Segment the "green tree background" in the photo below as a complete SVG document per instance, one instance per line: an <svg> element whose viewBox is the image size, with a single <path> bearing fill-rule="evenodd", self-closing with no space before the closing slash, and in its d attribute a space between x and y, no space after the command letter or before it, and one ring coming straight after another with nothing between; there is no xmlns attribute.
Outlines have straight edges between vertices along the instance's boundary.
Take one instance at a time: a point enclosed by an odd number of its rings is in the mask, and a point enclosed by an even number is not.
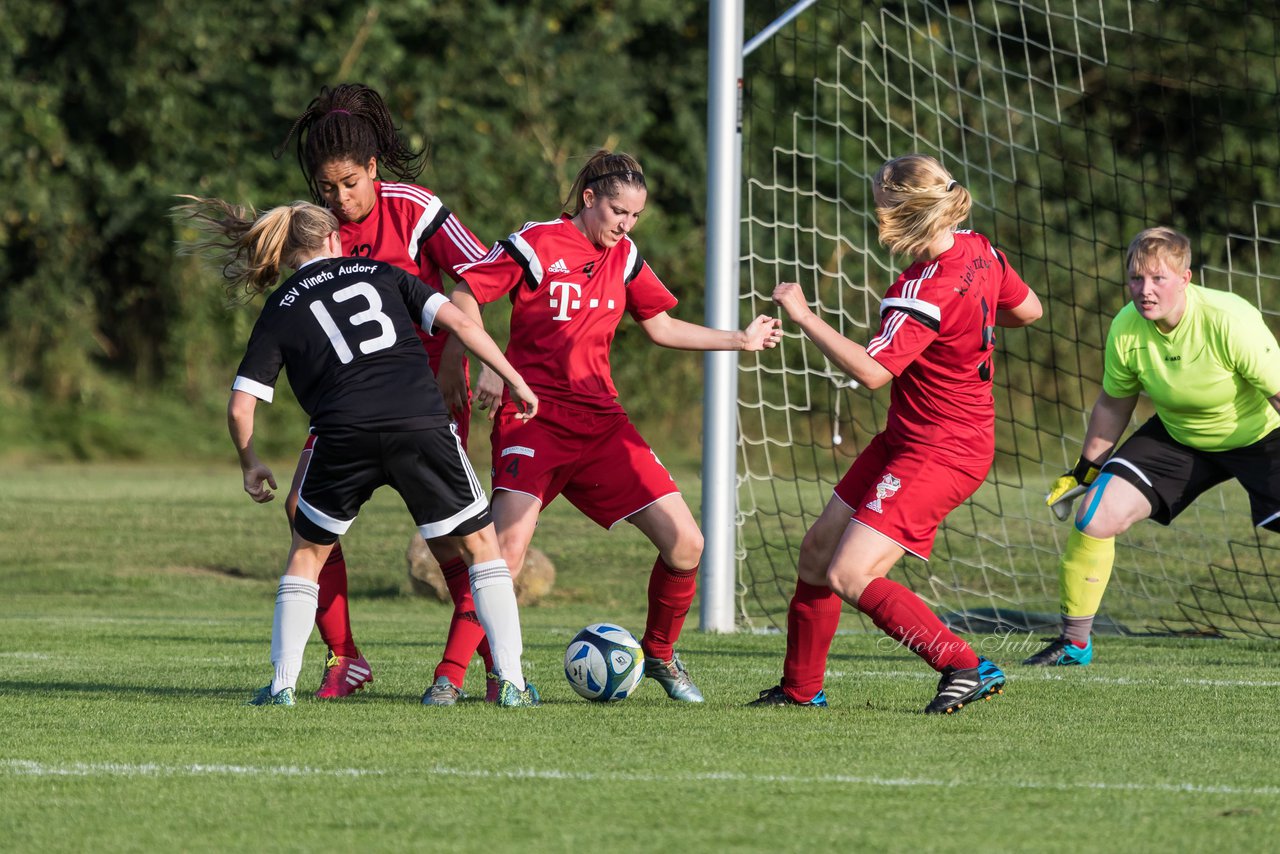
<svg viewBox="0 0 1280 854"><path fill-rule="evenodd" d="M226 391L255 311L228 307L217 274L174 250L183 233L168 214L176 193L211 195L262 207L306 195L292 152L272 157L297 115L325 83L363 81L383 92L410 143L431 151L422 179L487 243L557 211L582 160L600 145L630 151L646 165L652 193L636 241L681 303L678 315L699 322L703 307L708 3L697 0L474 0L468 2L291 0L9 0L0 26L0 458L86 458L226 454L222 415ZM975 189L974 227L991 235L1047 302L1047 320L1009 354L1030 364L1019 392L1040 428L1060 434L1059 404L1074 412L1089 404L1107 320L1119 306L1122 248L1136 229L1160 221L1188 231L1199 262L1224 267L1228 234L1280 230L1280 207L1255 205L1280 193L1278 17L1273 4L1102 1L1073 15L1033 4L823 0L747 61L747 163L750 174L768 173L791 129L792 115L838 96L811 90L814 76L846 82L848 94L901 106L886 116L849 113L847 132L814 137L815 158L796 158L794 179L846 204L859 228L872 229L864 179L885 155L906 147L938 153ZM701 358L651 347L633 324L624 321L614 346L614 367L623 402L653 434L698 434ZM264 414L265 451L291 453L305 418L284 400ZM791 234L772 227L760 239L777 245L779 278L801 274L787 259L841 256L829 247L790 246ZM791 2L747 0L746 33L755 33ZM909 92L933 93L939 75L949 83L935 117L922 114ZM1256 240L1255 274L1269 270L1274 241ZM1269 292L1257 299L1274 321Z"/></svg>
<svg viewBox="0 0 1280 854"><path fill-rule="evenodd" d="M211 195L261 207L307 195L293 152L272 157L296 117L324 84L362 81L382 91L410 143L431 151L422 180L487 243L525 223L555 216L583 159L600 145L634 152L651 175L649 204L637 240L661 277L681 299L680 316L701 320L705 194L706 6L695 0L396 2L129 0L109 3L14 0L0 19L0 150L6 191L0 207L0 452L11 458L225 454L222 406L255 310L228 307L218 277L199 261L174 252L183 228L168 216L176 193ZM698 357L655 349L627 322L615 346L615 369L625 403L660 428L691 427L696 419ZM299 429L265 429L266 451L293 452ZM301 427L303 417L282 401L267 417ZM659 385L645 381L655 375L673 378Z"/></svg>

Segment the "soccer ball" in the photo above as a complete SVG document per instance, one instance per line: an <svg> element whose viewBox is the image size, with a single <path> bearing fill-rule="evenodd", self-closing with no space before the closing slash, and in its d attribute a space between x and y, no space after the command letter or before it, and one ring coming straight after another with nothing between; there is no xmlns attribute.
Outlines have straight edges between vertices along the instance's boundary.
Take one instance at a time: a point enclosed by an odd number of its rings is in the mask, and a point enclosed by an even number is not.
<svg viewBox="0 0 1280 854"><path fill-rule="evenodd" d="M588 700L602 702L621 700L630 695L643 677L644 655L640 645L631 633L619 626L607 623L597 623L584 628L575 636L566 649L564 662L566 677L574 691Z"/></svg>

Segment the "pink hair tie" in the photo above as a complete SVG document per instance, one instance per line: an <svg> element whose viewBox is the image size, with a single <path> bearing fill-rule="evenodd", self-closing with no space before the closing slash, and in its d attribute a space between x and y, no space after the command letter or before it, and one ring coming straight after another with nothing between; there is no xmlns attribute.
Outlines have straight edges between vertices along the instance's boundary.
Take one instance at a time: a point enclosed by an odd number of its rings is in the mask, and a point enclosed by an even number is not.
<svg viewBox="0 0 1280 854"><path fill-rule="evenodd" d="M343 109L334 109L329 111L331 115L334 113L339 113L349 115L351 115L350 111Z"/></svg>

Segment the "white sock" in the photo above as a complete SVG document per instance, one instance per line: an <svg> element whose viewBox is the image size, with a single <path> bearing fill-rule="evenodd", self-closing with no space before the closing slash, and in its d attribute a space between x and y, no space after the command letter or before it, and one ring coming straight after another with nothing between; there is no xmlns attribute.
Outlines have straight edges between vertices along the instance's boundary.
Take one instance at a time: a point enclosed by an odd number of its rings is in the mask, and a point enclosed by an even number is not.
<svg viewBox="0 0 1280 854"><path fill-rule="evenodd" d="M475 564L469 568L470 585L475 603L477 616L488 638L497 674L500 679L512 682L522 692L526 687L521 667L522 637L516 600L509 568L503 559Z"/></svg>
<svg viewBox="0 0 1280 854"><path fill-rule="evenodd" d="M274 695L284 688L295 688L302 664L304 650L314 624L318 603L319 584L298 576L286 575L281 577L277 593L272 631L271 660L274 670L271 691Z"/></svg>

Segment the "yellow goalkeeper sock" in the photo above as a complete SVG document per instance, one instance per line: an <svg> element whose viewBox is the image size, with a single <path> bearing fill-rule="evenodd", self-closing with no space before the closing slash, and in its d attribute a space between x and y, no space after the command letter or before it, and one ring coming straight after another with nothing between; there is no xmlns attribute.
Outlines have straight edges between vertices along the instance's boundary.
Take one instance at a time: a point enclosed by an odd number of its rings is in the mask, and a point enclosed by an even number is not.
<svg viewBox="0 0 1280 854"><path fill-rule="evenodd" d="M1083 640L1087 640L1093 617L1097 613L1112 571L1115 552L1114 537L1102 539L1092 537L1079 531L1073 525L1060 564L1060 585L1063 618L1070 618L1074 635L1083 630Z"/></svg>

